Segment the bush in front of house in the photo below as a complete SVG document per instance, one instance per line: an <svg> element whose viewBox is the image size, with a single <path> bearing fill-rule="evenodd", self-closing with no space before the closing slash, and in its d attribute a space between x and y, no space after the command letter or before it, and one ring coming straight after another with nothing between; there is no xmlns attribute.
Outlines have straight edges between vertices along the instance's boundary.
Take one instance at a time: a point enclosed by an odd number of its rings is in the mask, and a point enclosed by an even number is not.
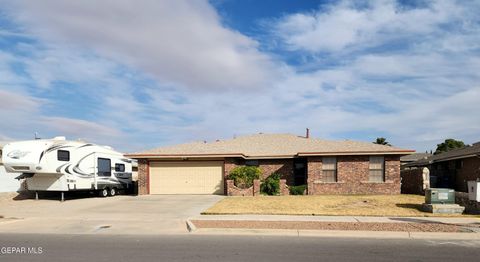
<svg viewBox="0 0 480 262"><path fill-rule="evenodd" d="M304 195L304 193L306 189L306 185L301 185L297 186L291 186L289 187L290 195Z"/></svg>
<svg viewBox="0 0 480 262"><path fill-rule="evenodd" d="M272 173L271 175L264 180L260 187L260 191L262 194L269 195L279 195L280 191L280 180L281 174L277 173Z"/></svg>
<svg viewBox="0 0 480 262"><path fill-rule="evenodd" d="M253 180L258 179L260 178L261 172L260 168L255 166L241 166L233 169L230 173L228 177L228 179L230 179L234 181L234 185L239 188L245 189L250 187L253 186Z"/></svg>

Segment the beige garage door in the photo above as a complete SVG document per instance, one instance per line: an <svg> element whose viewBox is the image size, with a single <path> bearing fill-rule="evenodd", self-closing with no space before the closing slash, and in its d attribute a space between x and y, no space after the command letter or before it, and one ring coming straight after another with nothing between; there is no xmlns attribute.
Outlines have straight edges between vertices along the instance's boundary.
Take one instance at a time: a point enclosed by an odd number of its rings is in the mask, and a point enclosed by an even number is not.
<svg viewBox="0 0 480 262"><path fill-rule="evenodd" d="M223 162L219 161L184 161L180 162L150 162L150 194L224 194L223 167Z"/></svg>

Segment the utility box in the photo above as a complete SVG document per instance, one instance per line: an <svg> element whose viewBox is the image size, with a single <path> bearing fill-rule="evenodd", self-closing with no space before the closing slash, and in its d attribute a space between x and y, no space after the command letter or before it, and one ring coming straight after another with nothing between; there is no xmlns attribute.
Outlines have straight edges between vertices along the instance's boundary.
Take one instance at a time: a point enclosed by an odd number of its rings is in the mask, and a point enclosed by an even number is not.
<svg viewBox="0 0 480 262"><path fill-rule="evenodd" d="M455 190L451 189L443 188L430 188L425 191L425 203L428 204L455 204Z"/></svg>
<svg viewBox="0 0 480 262"><path fill-rule="evenodd" d="M479 202L480 202L480 182L476 181L468 181L467 184L468 188L468 192L469 200L473 200Z"/></svg>

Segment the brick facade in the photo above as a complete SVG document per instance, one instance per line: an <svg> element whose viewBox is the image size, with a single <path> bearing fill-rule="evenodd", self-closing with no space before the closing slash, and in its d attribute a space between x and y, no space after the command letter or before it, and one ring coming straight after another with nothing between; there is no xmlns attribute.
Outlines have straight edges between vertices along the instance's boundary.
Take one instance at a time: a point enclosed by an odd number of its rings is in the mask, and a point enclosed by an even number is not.
<svg viewBox="0 0 480 262"><path fill-rule="evenodd" d="M466 158L461 160L461 166L462 167L457 170L456 169L455 189L458 191L467 192L468 190L467 182L470 181L475 181L480 178L480 158L476 157L469 157L471 158Z"/></svg>
<svg viewBox="0 0 480 262"><path fill-rule="evenodd" d="M293 159L262 159L257 161L262 172L262 176L261 179L264 179L269 176L273 173L276 172L281 174L281 179L287 180L287 184L293 184ZM224 174L226 178L232 170L236 167L245 165L245 160L241 159L231 158L226 158L225 161Z"/></svg>
<svg viewBox="0 0 480 262"><path fill-rule="evenodd" d="M308 187L307 193L310 195L329 194L400 194L400 156L385 156L385 181L381 183L379 182L369 182L369 156L337 156L337 182L324 182L322 175L322 157L308 157L308 173L307 177Z"/></svg>
<svg viewBox="0 0 480 262"><path fill-rule="evenodd" d="M412 194L425 195L425 189L429 188L429 179L424 180L427 175L428 176L428 168L417 168L413 169L409 169L401 170L401 194Z"/></svg>
<svg viewBox="0 0 480 262"><path fill-rule="evenodd" d="M311 195L330 194L400 194L400 156L385 156L385 181L381 183L377 182L369 182L369 156L337 156L337 182L331 183L324 182L322 176L322 157L307 157L307 194ZM293 185L294 180L293 163L293 159L258 159L259 166L262 171L262 179L267 177L274 172L280 172L282 180L285 180L282 190L282 194L287 194L289 188L285 185ZM253 188L251 188L252 192L229 192L229 189L233 189L226 178L235 167L245 165L245 160L237 158L225 158L224 162L225 190L225 195L254 195ZM148 194L148 175L149 165L147 160L140 159L138 163L138 179L139 195Z"/></svg>
<svg viewBox="0 0 480 262"><path fill-rule="evenodd" d="M438 162L428 166L431 176L436 178L434 184L432 181L432 187L438 187L451 188L461 192L468 192L467 181L474 181L480 178L480 158L474 157L469 157L467 158L445 161Z"/></svg>

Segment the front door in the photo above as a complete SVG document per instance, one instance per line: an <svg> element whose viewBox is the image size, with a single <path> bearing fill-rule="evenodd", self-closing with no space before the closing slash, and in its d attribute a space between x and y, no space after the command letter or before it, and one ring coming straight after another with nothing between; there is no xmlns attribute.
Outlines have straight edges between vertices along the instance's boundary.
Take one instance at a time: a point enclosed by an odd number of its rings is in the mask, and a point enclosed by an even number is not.
<svg viewBox="0 0 480 262"><path fill-rule="evenodd" d="M306 184L307 172L307 159L305 158L298 158L294 159L294 185L296 186L300 185L304 185Z"/></svg>

